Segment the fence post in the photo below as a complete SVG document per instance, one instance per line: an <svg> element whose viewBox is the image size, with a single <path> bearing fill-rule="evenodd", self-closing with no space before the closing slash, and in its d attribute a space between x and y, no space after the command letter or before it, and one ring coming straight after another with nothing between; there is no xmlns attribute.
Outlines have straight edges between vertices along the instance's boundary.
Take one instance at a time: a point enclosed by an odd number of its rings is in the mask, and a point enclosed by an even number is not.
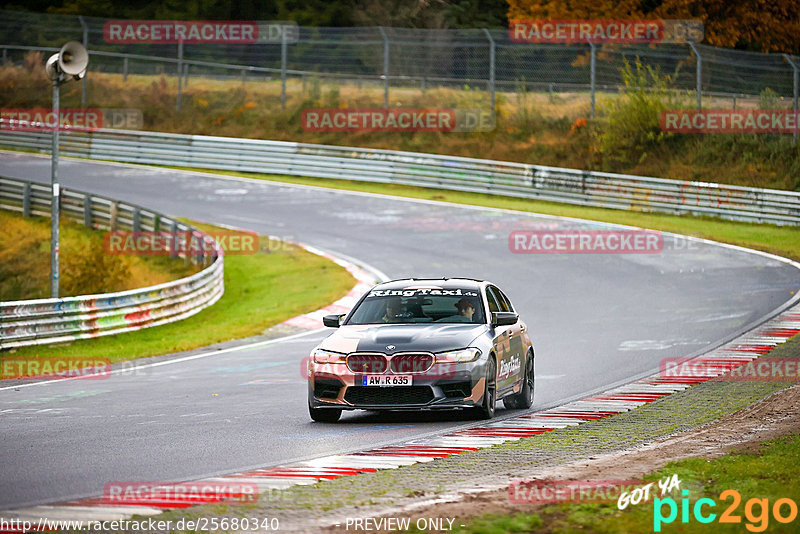
<svg viewBox="0 0 800 534"><path fill-rule="evenodd" d="M123 59L123 81L126 82L128 77L129 67L128 58L126 55Z"/></svg>
<svg viewBox="0 0 800 534"><path fill-rule="evenodd" d="M286 86L287 64L287 55L288 51L286 33L286 27L281 27L281 105L282 109L286 109Z"/></svg>
<svg viewBox="0 0 800 534"><path fill-rule="evenodd" d="M31 186L30 182L25 182L23 189L23 217L30 217L31 207Z"/></svg>
<svg viewBox="0 0 800 534"><path fill-rule="evenodd" d="M2 61L4 65L7 61L7 48L3 47L2 57Z"/></svg>
<svg viewBox="0 0 800 534"><path fill-rule="evenodd" d="M800 66L787 54L783 54L784 57L791 66L793 70L793 110L796 114L795 119L795 123L796 127L793 133L793 140L796 145L798 138L798 128L800 125L797 124L798 100L800 85Z"/></svg>
<svg viewBox="0 0 800 534"><path fill-rule="evenodd" d="M596 87L596 46L593 42L589 42L590 48L590 76L591 98L590 117L593 118L595 117L595 109Z"/></svg>
<svg viewBox="0 0 800 534"><path fill-rule="evenodd" d="M132 223L132 230L135 234L136 233L140 231L140 217L141 217L139 208L134 208L133 212Z"/></svg>
<svg viewBox="0 0 800 534"><path fill-rule="evenodd" d="M84 226L87 228L91 228L92 220L92 195L85 195L84 198Z"/></svg>
<svg viewBox="0 0 800 534"><path fill-rule="evenodd" d="M176 222L173 220L170 227L170 258L174 259L178 256L177 249L177 244L178 236L177 231L178 227Z"/></svg>
<svg viewBox="0 0 800 534"><path fill-rule="evenodd" d="M489 49L490 53L489 72L489 89L491 97L491 109L494 114L495 108L495 71L496 49L496 44L488 29L484 28L483 30L487 37L490 44Z"/></svg>
<svg viewBox="0 0 800 534"><path fill-rule="evenodd" d="M178 52L177 73L178 77L177 94L176 110L180 112L181 104L182 82L183 60L183 40L179 38L178 48Z"/></svg>
<svg viewBox="0 0 800 534"><path fill-rule="evenodd" d="M697 48L693 42L689 41L688 45L689 44L695 55L697 60L696 67L696 80L697 102L697 109L702 109L702 58Z"/></svg>
<svg viewBox="0 0 800 534"><path fill-rule="evenodd" d="M190 65L189 63L185 63L184 68L184 87L188 87L189 77L189 73Z"/></svg>
<svg viewBox="0 0 800 534"><path fill-rule="evenodd" d="M112 232L117 230L118 222L118 205L117 201L112 201L110 206L109 213L109 228Z"/></svg>
<svg viewBox="0 0 800 534"><path fill-rule="evenodd" d="M87 77L83 76L81 83L81 107L84 108L86 107L87 93ZM83 46L88 50L88 27L85 22L83 16L79 15L78 18L83 30Z"/></svg>
<svg viewBox="0 0 800 534"><path fill-rule="evenodd" d="M205 239L201 236L196 234L192 231L193 244L196 241L198 249L195 261L195 265L201 265L204 260L204 251Z"/></svg>
<svg viewBox="0 0 800 534"><path fill-rule="evenodd" d="M384 108L389 108L389 72L390 50L390 42L383 27L379 26L378 28L383 38L384 42Z"/></svg>

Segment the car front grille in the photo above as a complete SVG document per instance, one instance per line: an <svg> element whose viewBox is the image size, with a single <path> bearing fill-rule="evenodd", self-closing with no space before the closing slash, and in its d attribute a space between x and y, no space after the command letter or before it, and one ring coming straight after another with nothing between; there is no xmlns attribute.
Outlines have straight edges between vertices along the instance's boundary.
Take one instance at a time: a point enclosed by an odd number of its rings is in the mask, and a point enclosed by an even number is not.
<svg viewBox="0 0 800 534"><path fill-rule="evenodd" d="M349 370L354 373L365 374L382 374L387 370L388 364L386 356L378 353L354 353L347 356L346 363Z"/></svg>
<svg viewBox="0 0 800 534"><path fill-rule="evenodd" d="M426 404L434 399L434 394L430 386L425 386L371 387L354 386L347 388L344 399L348 402L355 405L396 405L419 404Z"/></svg>
<svg viewBox="0 0 800 534"><path fill-rule="evenodd" d="M432 366L434 362L434 356L429 353L404 353L393 356L390 363L392 371L397 374L423 373L429 370Z"/></svg>

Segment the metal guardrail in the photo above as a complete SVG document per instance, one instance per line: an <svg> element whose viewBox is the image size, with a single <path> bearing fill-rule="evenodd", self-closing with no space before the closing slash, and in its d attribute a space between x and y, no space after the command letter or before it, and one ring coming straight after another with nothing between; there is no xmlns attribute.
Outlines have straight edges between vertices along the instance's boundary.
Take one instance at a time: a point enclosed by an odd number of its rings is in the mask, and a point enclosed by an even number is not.
<svg viewBox="0 0 800 534"><path fill-rule="evenodd" d="M379 182L503 195L605 208L713 216L734 220L785 225L800 225L800 193L787 191L607 173L460 157L364 148L344 147L287 142L148 132L100 130L91 132L69 132L62 136L62 154L85 158L137 163ZM52 134L45 132L0 131L0 146L49 152Z"/></svg>
<svg viewBox="0 0 800 534"><path fill-rule="evenodd" d="M204 269L188 277L155 286L106 294L7 302L0 302L0 350L17 347L60 342L120 333L177 321L186 318L215 303L224 293L224 266L222 253L190 253L188 247L182 247L173 257L183 257L186 262L205 265ZM186 232L199 242L208 242L212 237L190 226L158 213L135 205L61 188L62 215L82 222L88 227L113 230ZM0 208L19 212L26 216L33 215L50 216L51 187L0 176Z"/></svg>

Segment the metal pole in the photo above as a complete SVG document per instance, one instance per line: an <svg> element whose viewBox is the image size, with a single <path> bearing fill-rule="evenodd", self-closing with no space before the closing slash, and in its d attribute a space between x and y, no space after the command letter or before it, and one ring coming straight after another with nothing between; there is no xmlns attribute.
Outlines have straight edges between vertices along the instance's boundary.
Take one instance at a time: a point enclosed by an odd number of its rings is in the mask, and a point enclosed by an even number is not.
<svg viewBox="0 0 800 534"><path fill-rule="evenodd" d="M696 80L697 102L697 108L702 110L702 59L697 48L693 42L689 41L688 45L689 44L693 51L697 59L696 70Z"/></svg>
<svg viewBox="0 0 800 534"><path fill-rule="evenodd" d="M495 70L496 48L495 42L488 29L484 28L483 30L489 41L490 45L489 49L490 53L489 78L489 86L491 102L491 109L493 113L495 109Z"/></svg>
<svg viewBox="0 0 800 534"><path fill-rule="evenodd" d="M800 85L800 66L787 54L783 54L784 57L791 66L793 70L793 110L795 113L795 121L796 127L793 133L793 138L795 145L798 140L798 128L800 125L797 124L798 118L797 114L798 110L798 100Z"/></svg>
<svg viewBox="0 0 800 534"><path fill-rule="evenodd" d="M178 60L177 73L178 77L176 109L180 112L181 104L182 82L183 58L183 41L184 40L180 39L178 45Z"/></svg>
<svg viewBox="0 0 800 534"><path fill-rule="evenodd" d="M596 45L590 41L590 75L591 97L591 102L590 117L593 118L595 117L595 110L596 88Z"/></svg>
<svg viewBox="0 0 800 534"><path fill-rule="evenodd" d="M123 81L126 82L127 80L129 68L128 58L127 56L123 58Z"/></svg>
<svg viewBox="0 0 800 534"><path fill-rule="evenodd" d="M87 92L87 78L84 76L81 81L82 84L81 89L81 107L84 108L86 107ZM83 46L88 50L88 27L85 22L83 16L78 16L81 25L83 29Z"/></svg>
<svg viewBox="0 0 800 534"><path fill-rule="evenodd" d="M53 80L53 115L55 119L55 124L52 135L51 180L52 191L51 208L51 297L56 299L59 295L59 215L60 193L57 175L59 147L60 105L59 99L60 93L58 80Z"/></svg>
<svg viewBox="0 0 800 534"><path fill-rule="evenodd" d="M281 105L282 109L286 109L286 86L287 64L287 54L288 50L287 46L286 31L286 27L281 27Z"/></svg>
<svg viewBox="0 0 800 534"><path fill-rule="evenodd" d="M389 66L390 54L388 37L383 27L379 25L379 29L384 41L384 108L389 108Z"/></svg>

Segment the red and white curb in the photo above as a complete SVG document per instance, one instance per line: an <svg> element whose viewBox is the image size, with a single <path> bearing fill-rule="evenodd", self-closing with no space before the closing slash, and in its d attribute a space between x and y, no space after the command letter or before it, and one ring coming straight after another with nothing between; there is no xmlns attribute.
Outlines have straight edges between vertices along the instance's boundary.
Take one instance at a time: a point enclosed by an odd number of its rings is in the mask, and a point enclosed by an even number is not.
<svg viewBox="0 0 800 534"><path fill-rule="evenodd" d="M256 486L261 494L298 485L309 485L322 481L401 467L476 450L623 413L722 375L769 352L800 332L800 304L738 338L692 360L692 364L701 363L706 372L704 376L682 377L663 376L658 373L625 385L544 411L522 415L441 435L344 455L334 455L296 463L187 482L194 487L227 487L245 485ZM134 515L147 516L158 514L166 510L223 502L227 496L204 493L183 495L179 498L155 492L142 501L121 503L104 496L1 512L0 517L8 523L12 520L29 520L35 527L40 519L98 521L130 518ZM304 316L303 324L309 324L321 316L317 311ZM339 313L337 306L347 306L338 301L322 310ZM363 277L359 272L359 284L368 284L368 273ZM0 534L17 533L21 530L5 529ZM349 295L340 301L349 302Z"/></svg>

